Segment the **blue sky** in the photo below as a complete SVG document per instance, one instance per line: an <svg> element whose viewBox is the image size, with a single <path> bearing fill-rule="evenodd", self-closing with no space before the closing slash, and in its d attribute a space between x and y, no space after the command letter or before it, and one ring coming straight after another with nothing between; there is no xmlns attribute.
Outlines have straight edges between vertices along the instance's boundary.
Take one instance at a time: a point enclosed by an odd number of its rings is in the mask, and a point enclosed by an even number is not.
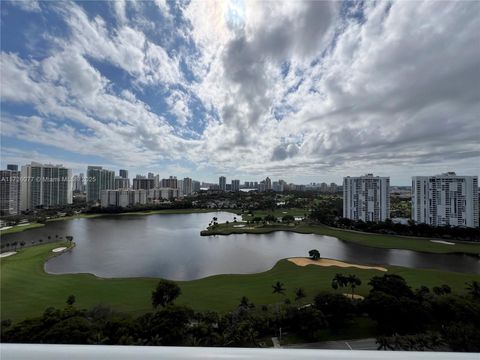
<svg viewBox="0 0 480 360"><path fill-rule="evenodd" d="M1 166L14 162L21 165L32 161L62 163L82 173L88 165L101 165L115 170L126 168L133 174L150 172L215 182L219 175L246 180L258 180L267 176L297 183L341 181L342 176L371 172L391 176L393 184L408 184L411 175L431 174L454 170L462 174L478 175L480 126L479 69L480 49L477 45L479 3L473 2L443 2L441 8L429 2L323 2L193 1L176 2L158 1L95 1L77 2L1 1Z"/></svg>

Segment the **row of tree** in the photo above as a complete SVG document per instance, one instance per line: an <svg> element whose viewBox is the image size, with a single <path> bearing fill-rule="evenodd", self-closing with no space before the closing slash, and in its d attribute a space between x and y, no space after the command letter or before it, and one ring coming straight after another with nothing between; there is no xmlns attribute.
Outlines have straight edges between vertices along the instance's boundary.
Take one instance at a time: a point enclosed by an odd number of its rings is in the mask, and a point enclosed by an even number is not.
<svg viewBox="0 0 480 360"><path fill-rule="evenodd" d="M368 232L386 234L412 236L421 237L438 238L453 239L467 241L480 241L480 228L455 227L449 226L434 227L427 224L417 224L411 220L406 224L395 223L389 219L379 222L365 222L361 220L357 221L341 217L341 213L337 208L331 207L317 206L312 209L309 218L312 220L330 226L346 229Z"/></svg>
<svg viewBox="0 0 480 360"><path fill-rule="evenodd" d="M355 324L356 319L366 316L377 323L378 349L429 350L480 351L480 283L474 281L468 284L468 295L457 295L448 290L434 293L424 286L414 290L398 275L388 274L371 278L369 282L371 289L365 299L353 299L340 293L322 292L316 295L310 303L304 303L307 295L303 289L297 289L295 302L287 300L273 305L256 306L245 297L241 297L237 309L225 314L210 312L195 312L190 308L174 304L182 291L176 283L162 279L152 293L153 311L136 318L101 306L87 310L76 308L74 295L68 298L66 307L62 309L47 308L41 317L28 319L13 325L7 320L2 321L2 342L37 343L166 345L213 346L266 346L264 339L277 335L279 328L306 341L321 340L330 334L338 335ZM348 275L338 274L332 280L332 287L359 285L359 280ZM285 296L285 285L279 281L272 285L273 292Z"/></svg>

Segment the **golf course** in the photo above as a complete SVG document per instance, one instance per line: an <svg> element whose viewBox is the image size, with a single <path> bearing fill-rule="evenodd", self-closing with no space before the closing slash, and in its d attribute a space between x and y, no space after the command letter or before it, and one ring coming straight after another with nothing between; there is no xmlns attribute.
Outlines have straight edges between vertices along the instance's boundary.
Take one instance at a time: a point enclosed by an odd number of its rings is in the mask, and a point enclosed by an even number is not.
<svg viewBox="0 0 480 360"><path fill-rule="evenodd" d="M134 315L139 315L151 310L151 293L159 280L155 278L101 278L88 274L51 275L44 272L44 262L53 255L52 250L69 244L56 242L21 249L14 255L1 259L1 318L11 320L15 322L41 314L48 306L63 307L68 295L75 295L78 307L87 308L100 304ZM238 305L242 296L246 296L256 305L280 303L287 299L294 301L294 293L297 288L303 288L307 296L303 301L307 304L319 291L334 291L331 287L331 282L336 273L355 274L363 281L355 292L360 295L366 295L369 290L368 282L371 277L386 273L379 270L331 266L298 266L285 259L279 261L272 269L257 274L235 275L217 275L197 280L178 282L182 292L177 303L188 305L197 310L211 310L225 313ZM447 284L456 292L462 294L465 290L465 283L474 280L479 280L479 275L389 266L385 266L388 272L400 275L414 288L424 285L430 287ZM271 286L277 281L281 281L286 289L285 295L273 294ZM349 292L341 288L338 292Z"/></svg>

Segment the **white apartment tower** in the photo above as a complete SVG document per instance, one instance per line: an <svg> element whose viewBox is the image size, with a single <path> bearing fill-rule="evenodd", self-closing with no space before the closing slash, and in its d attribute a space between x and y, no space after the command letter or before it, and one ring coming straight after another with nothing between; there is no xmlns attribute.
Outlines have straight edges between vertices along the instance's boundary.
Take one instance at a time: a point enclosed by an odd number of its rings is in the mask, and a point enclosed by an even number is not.
<svg viewBox="0 0 480 360"><path fill-rule="evenodd" d="M100 166L88 166L87 171L86 191L86 195L87 202L96 202L101 200L101 190L115 189L115 175L114 171L104 169Z"/></svg>
<svg viewBox="0 0 480 360"><path fill-rule="evenodd" d="M369 174L359 177L345 177L343 183L343 217L354 220L373 221L373 222L384 221L390 217L389 177L383 177L375 176Z"/></svg>
<svg viewBox="0 0 480 360"><path fill-rule="evenodd" d="M20 208L22 211L36 209L34 208L43 207L47 208L72 204L72 171L60 165L43 164L32 162L31 164L22 166L21 171L20 194Z"/></svg>
<svg viewBox="0 0 480 360"><path fill-rule="evenodd" d="M418 176L412 177L412 218L417 223L423 223L435 226L444 226L448 225L453 226L479 227L478 182L478 176L458 176L453 172L449 172L441 175L431 176Z"/></svg>
<svg viewBox="0 0 480 360"><path fill-rule="evenodd" d="M0 170L0 215L16 215L20 213L20 172L16 170Z"/></svg>

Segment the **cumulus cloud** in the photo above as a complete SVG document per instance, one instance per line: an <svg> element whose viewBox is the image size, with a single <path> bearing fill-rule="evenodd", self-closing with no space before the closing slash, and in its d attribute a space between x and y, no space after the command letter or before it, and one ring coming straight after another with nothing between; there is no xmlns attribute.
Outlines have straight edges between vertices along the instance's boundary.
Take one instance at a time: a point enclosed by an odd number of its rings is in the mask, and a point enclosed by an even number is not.
<svg viewBox="0 0 480 360"><path fill-rule="evenodd" d="M480 111L480 50L477 37L480 27L477 17L479 6L476 2L443 2L441 7L431 2L385 2L349 3L318 1L274 2L254 1L198 1L172 6L163 0L155 4L163 15L164 26L171 26L170 32L156 36L139 24L156 24L141 11L143 3L116 2L110 6L115 19L114 24L97 15L88 14L80 5L57 3L48 6L65 20L68 31L65 37L49 34L55 50L43 58L25 57L1 50L2 83L2 102L30 104L37 113L30 115L5 113L2 128L11 137L67 148L59 138L89 146L67 145L83 154L99 154L113 161L151 166L166 160L188 160L200 166L245 174L269 174L280 176L294 169L298 180L326 173L341 175L369 171L390 172L404 179L405 169L431 169L479 172L472 164L479 161ZM111 64L126 74L122 80L104 75L96 62ZM156 97L145 97L153 92Z"/></svg>

